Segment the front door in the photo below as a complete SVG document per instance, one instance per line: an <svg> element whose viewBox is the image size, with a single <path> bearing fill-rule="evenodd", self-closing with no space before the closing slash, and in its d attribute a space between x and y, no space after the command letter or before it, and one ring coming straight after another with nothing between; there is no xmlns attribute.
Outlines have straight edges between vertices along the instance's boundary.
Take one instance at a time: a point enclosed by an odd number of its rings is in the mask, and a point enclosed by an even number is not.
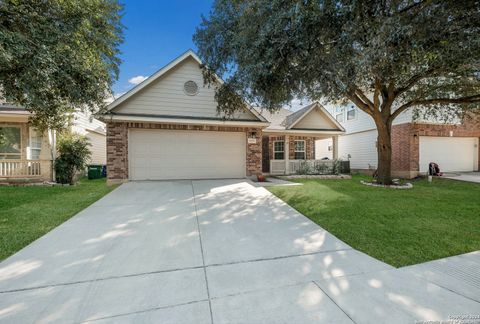
<svg viewBox="0 0 480 324"><path fill-rule="evenodd" d="M270 171L270 166L269 147L269 137L267 136L263 136L262 139L262 171L265 173L269 173Z"/></svg>

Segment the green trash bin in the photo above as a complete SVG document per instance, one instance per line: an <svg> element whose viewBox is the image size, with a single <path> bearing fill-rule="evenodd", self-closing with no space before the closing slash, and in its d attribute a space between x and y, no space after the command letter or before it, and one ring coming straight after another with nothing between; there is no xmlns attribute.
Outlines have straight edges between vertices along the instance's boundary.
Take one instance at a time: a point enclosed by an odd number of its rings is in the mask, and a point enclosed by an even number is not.
<svg viewBox="0 0 480 324"><path fill-rule="evenodd" d="M102 170L103 166L101 165L89 165L88 168L88 179L97 179L102 178Z"/></svg>

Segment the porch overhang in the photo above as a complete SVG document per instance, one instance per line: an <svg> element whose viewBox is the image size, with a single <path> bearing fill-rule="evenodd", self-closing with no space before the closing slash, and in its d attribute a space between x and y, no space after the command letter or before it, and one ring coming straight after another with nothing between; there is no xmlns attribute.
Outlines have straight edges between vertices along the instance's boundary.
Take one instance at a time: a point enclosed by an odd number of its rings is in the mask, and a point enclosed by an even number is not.
<svg viewBox="0 0 480 324"><path fill-rule="evenodd" d="M0 108L0 122L27 122L29 117L31 113L23 109L13 108L2 108L4 107Z"/></svg>

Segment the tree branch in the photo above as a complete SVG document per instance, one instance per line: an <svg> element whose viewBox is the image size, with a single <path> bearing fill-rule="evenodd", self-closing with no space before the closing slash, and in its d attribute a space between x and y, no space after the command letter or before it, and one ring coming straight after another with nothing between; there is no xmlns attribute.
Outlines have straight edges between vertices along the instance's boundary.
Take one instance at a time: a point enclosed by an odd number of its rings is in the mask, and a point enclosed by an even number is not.
<svg viewBox="0 0 480 324"><path fill-rule="evenodd" d="M409 90L421 80L428 77L434 73L435 69L430 69L422 73L414 76L410 78L405 86L398 89L394 92L395 97L402 94L407 91Z"/></svg>
<svg viewBox="0 0 480 324"><path fill-rule="evenodd" d="M372 116L373 116L373 109L358 96L355 92L355 90L347 92L346 91L346 96L354 103L363 111Z"/></svg>
<svg viewBox="0 0 480 324"><path fill-rule="evenodd" d="M371 106L375 105L373 103L360 89L356 88L355 87L355 92L367 105Z"/></svg>
<svg viewBox="0 0 480 324"><path fill-rule="evenodd" d="M374 95L374 103L373 108L375 112L379 111L380 102L379 97L379 96L381 93L382 89L382 85L379 79L377 78L375 78Z"/></svg>
<svg viewBox="0 0 480 324"><path fill-rule="evenodd" d="M476 95L458 98L445 98L423 99L418 99L412 100L399 107L390 117L393 120L401 113L407 109L414 106L426 105L441 104L464 104L480 102L480 94Z"/></svg>
<svg viewBox="0 0 480 324"><path fill-rule="evenodd" d="M415 9L417 11L414 13L417 13L424 9L427 5L431 4L431 0L426 0L418 2L417 2L398 11L399 14L405 13L411 10Z"/></svg>

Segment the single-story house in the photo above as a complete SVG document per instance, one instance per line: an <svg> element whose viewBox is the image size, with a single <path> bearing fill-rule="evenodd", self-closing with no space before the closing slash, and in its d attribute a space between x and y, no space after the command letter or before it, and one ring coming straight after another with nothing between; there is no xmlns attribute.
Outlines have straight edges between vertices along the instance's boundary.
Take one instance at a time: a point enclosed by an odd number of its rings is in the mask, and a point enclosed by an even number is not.
<svg viewBox="0 0 480 324"><path fill-rule="evenodd" d="M56 155L56 133L52 129L41 132L30 126L28 122L31 113L20 107L6 103L0 103L0 183L16 183L54 181L53 162ZM71 127L71 131L85 135L90 141L92 154L90 163L106 165L106 131L104 123L94 118L88 113L78 111L74 113Z"/></svg>
<svg viewBox="0 0 480 324"><path fill-rule="evenodd" d="M114 183L137 180L194 179L223 178L240 178L257 175L266 172L289 173L289 166L297 159L314 159L314 138L336 137L343 132L342 128L325 109L318 104L311 105L295 113L285 110L273 115L259 109L248 107L232 116L227 118L218 113L214 87L205 86L201 69L202 62L194 52L189 50L158 71L134 88L111 103L102 118L107 123L107 175L109 183Z"/></svg>
<svg viewBox="0 0 480 324"><path fill-rule="evenodd" d="M480 167L480 121L475 121L475 119L457 120L447 124L434 118L417 118L412 110L407 110L398 116L394 121L392 127L392 174L397 177L410 178L427 174L430 162L437 163L443 172L465 172L478 171ZM371 117L351 104L327 107L329 111L346 130L345 134L339 137L339 158L350 160L350 166L353 171L372 173L377 167L378 160L377 149L377 135L376 127ZM317 158L331 157L331 139L317 141L316 146Z"/></svg>

